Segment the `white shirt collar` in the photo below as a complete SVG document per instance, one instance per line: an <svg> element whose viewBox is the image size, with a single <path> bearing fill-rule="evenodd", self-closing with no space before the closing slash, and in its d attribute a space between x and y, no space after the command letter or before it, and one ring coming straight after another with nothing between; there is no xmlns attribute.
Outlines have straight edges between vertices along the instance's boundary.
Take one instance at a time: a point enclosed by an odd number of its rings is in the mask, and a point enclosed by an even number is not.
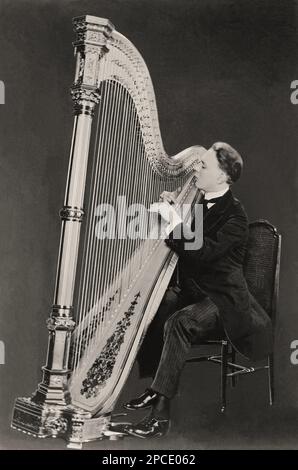
<svg viewBox="0 0 298 470"><path fill-rule="evenodd" d="M214 192L205 192L205 200L207 200L223 196L229 189L229 186L226 186L228 187L220 191Z"/></svg>

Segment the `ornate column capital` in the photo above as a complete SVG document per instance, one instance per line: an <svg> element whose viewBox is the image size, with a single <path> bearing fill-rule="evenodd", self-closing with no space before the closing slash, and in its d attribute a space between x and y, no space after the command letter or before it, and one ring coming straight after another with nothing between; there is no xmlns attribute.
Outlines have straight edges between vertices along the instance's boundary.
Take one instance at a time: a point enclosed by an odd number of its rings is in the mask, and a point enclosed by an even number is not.
<svg viewBox="0 0 298 470"><path fill-rule="evenodd" d="M89 15L84 15L82 16L74 17L72 21L73 21L73 28L76 35L75 41L72 43L76 47L88 44L92 45L105 47L107 39L111 36L115 28L113 24L107 19L93 16Z"/></svg>
<svg viewBox="0 0 298 470"><path fill-rule="evenodd" d="M83 114L93 116L95 105L99 102L100 96L98 90L99 83L98 82L100 60L104 54L108 51L107 42L113 31L114 27L109 20L86 15L88 16L74 17L73 22L74 30L76 34L76 39L73 44L75 48L76 61L76 70L74 84L71 90L72 97L74 101L74 111L76 115Z"/></svg>
<svg viewBox="0 0 298 470"><path fill-rule="evenodd" d="M97 90L84 88L74 85L71 89L71 96L74 102L74 114L77 115L84 114L93 117L94 113L95 105L99 103L100 96Z"/></svg>

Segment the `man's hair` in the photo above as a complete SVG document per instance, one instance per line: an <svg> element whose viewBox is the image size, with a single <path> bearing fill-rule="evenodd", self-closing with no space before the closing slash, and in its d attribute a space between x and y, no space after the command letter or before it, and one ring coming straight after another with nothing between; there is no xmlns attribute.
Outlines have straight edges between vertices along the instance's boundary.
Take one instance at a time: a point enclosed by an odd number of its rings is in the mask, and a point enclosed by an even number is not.
<svg viewBox="0 0 298 470"><path fill-rule="evenodd" d="M235 182L240 178L243 166L243 162L242 158L238 152L232 147L228 144L223 142L217 142L212 145L212 147L216 154L218 160L219 168L224 171L227 175L227 183L231 184Z"/></svg>

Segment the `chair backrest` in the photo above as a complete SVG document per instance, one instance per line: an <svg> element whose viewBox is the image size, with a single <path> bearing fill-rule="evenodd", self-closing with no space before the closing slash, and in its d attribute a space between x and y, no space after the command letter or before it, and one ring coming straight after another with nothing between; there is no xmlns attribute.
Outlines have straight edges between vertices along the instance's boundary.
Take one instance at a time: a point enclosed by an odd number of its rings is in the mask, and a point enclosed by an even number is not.
<svg viewBox="0 0 298 470"><path fill-rule="evenodd" d="M265 310L271 318L273 323L275 322L277 301L278 301L280 264L281 242L281 235L277 233L276 228L266 220L259 220L249 224L249 236L246 256L244 263L244 272L249 290L259 303Z"/></svg>

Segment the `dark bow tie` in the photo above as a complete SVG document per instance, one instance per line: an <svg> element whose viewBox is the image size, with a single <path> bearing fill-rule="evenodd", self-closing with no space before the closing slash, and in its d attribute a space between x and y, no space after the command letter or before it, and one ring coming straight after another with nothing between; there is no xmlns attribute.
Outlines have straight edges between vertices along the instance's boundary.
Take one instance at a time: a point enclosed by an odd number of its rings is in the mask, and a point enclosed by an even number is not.
<svg viewBox="0 0 298 470"><path fill-rule="evenodd" d="M215 203L222 199L223 196L218 197L210 199L206 199L203 195L203 197L200 202L201 203L205 205L206 205L210 203L214 204Z"/></svg>
<svg viewBox="0 0 298 470"><path fill-rule="evenodd" d="M204 213L209 210L208 205L209 204L214 204L221 200L223 196L218 197L210 199L205 199L204 195L203 197L200 201L201 204L203 204L203 207Z"/></svg>

